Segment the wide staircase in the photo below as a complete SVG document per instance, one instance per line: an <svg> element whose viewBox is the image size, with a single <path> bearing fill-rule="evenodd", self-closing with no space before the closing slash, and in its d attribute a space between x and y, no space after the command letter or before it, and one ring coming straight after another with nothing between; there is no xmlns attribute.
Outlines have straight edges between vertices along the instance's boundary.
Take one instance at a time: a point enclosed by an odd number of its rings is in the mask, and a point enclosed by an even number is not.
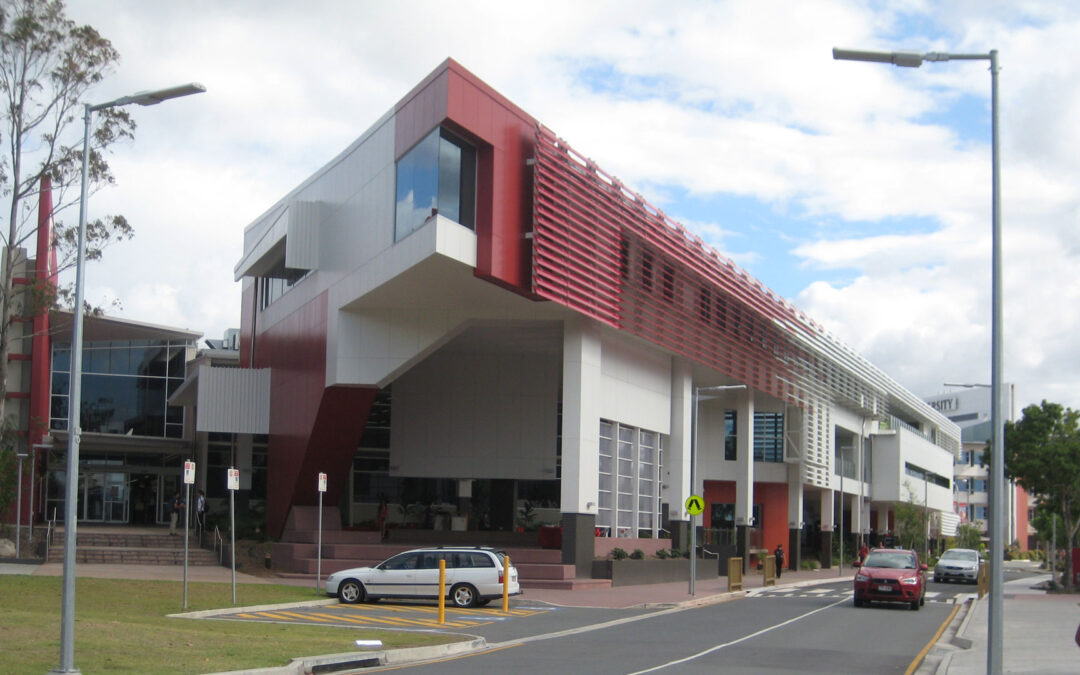
<svg viewBox="0 0 1080 675"><path fill-rule="evenodd" d="M561 550L540 548L535 533L484 531L453 531L389 529L386 541L382 541L379 532L342 529L338 509L324 507L323 518L321 569L318 554L318 507L293 506L280 542L273 544L271 554L272 564L281 576L313 577L319 569L323 576L343 569L374 565L397 553L414 548L433 546L490 546L506 552L517 569L522 588L544 588L571 589L606 587L612 585L609 579L575 579L575 567L561 563Z"/></svg>
<svg viewBox="0 0 1080 675"><path fill-rule="evenodd" d="M79 526L76 535L75 563L142 565L184 565L184 539L182 535L170 536L166 528L95 528L91 526ZM217 553L199 547L197 539L192 534L188 546L188 564L194 566L215 566L220 564ZM47 559L51 562L63 562L65 543L63 528L59 528L54 534Z"/></svg>

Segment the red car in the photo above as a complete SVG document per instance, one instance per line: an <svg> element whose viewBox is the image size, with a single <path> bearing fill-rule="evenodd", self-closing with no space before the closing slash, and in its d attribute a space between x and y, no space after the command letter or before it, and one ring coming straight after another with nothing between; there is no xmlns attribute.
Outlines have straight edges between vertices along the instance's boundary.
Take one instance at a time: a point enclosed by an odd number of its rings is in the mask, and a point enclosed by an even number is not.
<svg viewBox="0 0 1080 675"><path fill-rule="evenodd" d="M854 604L857 608L875 601L886 602L902 602L910 604L912 610L918 610L925 602L927 565L920 563L917 553L913 550L895 549L873 549L867 556L864 562L855 564L858 568L854 580Z"/></svg>

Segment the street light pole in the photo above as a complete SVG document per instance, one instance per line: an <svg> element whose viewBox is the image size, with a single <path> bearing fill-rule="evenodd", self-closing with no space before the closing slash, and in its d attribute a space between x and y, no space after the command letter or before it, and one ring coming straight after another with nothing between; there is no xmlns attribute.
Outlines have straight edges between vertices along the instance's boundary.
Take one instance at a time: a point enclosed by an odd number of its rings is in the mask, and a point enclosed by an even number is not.
<svg viewBox="0 0 1080 675"><path fill-rule="evenodd" d="M920 67L924 61L935 62L957 60L989 60L991 79L992 222L992 266L991 351L992 405L991 410L992 438L990 472L990 594L987 651L987 674L1000 675L1003 665L1003 560L1005 545L1004 421L1002 412L1003 340L1002 300L1002 267L1000 183L998 64L998 51L994 50L981 54L958 54L934 52L893 51L889 52L839 49L833 48L833 59L887 63L902 67Z"/></svg>
<svg viewBox="0 0 1080 675"><path fill-rule="evenodd" d="M28 456L25 452L20 451L16 453L17 455L18 464L17 475L17 487L16 532L15 555L16 559L22 558L20 553L21 533L21 509L22 499L21 495L22 491L22 471L23 459Z"/></svg>
<svg viewBox="0 0 1080 675"><path fill-rule="evenodd" d="M74 626L75 558L77 520L77 494L81 422L80 418L83 336L83 313L87 191L92 112L133 104L144 106L154 105L169 99L205 92L205 87L195 82L166 89L140 92L101 104L84 104L84 132L77 245L76 272L70 368L68 426L68 454L66 466L65 517L61 637L61 664L53 673L77 673L81 671L74 667Z"/></svg>

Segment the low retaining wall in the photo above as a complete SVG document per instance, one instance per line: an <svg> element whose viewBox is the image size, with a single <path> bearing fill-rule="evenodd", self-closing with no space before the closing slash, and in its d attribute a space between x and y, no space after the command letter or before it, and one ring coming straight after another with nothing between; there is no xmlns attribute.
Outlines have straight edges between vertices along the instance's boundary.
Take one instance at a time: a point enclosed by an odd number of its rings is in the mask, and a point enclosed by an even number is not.
<svg viewBox="0 0 1080 675"><path fill-rule="evenodd" d="M611 579L613 586L665 583L689 580L690 566L690 559L654 559L628 560L593 560L592 577L596 579ZM698 559L696 566L696 579L717 578L717 567L715 561Z"/></svg>

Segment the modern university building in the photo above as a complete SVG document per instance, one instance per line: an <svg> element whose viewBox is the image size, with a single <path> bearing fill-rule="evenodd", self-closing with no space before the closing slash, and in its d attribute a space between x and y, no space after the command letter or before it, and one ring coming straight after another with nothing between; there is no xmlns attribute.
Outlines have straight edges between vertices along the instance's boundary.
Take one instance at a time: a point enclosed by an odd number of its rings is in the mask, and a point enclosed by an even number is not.
<svg viewBox="0 0 1080 675"><path fill-rule="evenodd" d="M651 542L686 549L690 520L684 505L691 494L704 497L703 538L745 558L783 543L794 567L802 555L819 555L827 567L837 532L866 536L892 530L892 507L913 493L935 510L952 511L952 465L961 448L957 426L581 154L546 127L452 60L445 61L343 152L248 225L235 276L244 286L238 368L196 367L171 401L189 405L195 438L266 438L267 526L271 536L310 542L318 473L328 475L323 515L344 531L384 526L453 543L493 541L539 525L561 525L562 562L587 577L595 554L616 544L630 551ZM205 442L197 441L192 450L205 466Z"/></svg>

